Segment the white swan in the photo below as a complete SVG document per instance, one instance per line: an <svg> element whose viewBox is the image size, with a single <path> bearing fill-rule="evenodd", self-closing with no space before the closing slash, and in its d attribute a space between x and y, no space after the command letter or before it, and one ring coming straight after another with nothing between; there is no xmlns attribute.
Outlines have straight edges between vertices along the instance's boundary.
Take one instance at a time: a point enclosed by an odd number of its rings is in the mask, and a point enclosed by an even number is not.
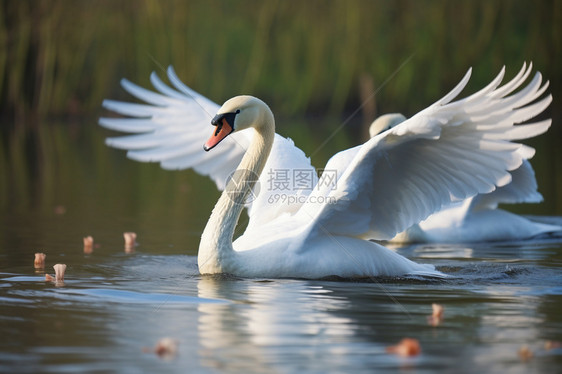
<svg viewBox="0 0 562 374"><path fill-rule="evenodd" d="M419 243L428 242L472 242L524 240L544 234L562 231L561 226L536 222L529 219L498 208L498 204L538 203L543 201L543 196L539 193L534 171L529 161L524 159L522 165L511 172L512 179L510 183L487 194L479 194L475 196L453 204L429 216L428 218L400 233L389 241L403 243L415 242ZM405 121L406 117L398 113L390 113L378 117L371 125L369 131L371 138Z"/></svg>
<svg viewBox="0 0 562 374"><path fill-rule="evenodd" d="M226 273L249 277L284 277L317 278L334 275L344 277L362 277L386 275L421 274L438 275L433 266L416 264L378 244L355 237L330 226L337 223L330 218L336 213L338 208L307 201L295 214L281 214L274 217L262 218L264 214L250 214L250 221L244 234L233 243L234 231L248 195L257 179L253 177L262 174L274 142L275 132L274 117L268 106L259 99L249 96L238 96L227 101L219 110L212 122L217 128L205 145L205 150L210 150L233 131L255 128L255 135L238 168L238 178L230 180L217 203L201 237L198 256L198 263L201 274Z"/></svg>
<svg viewBox="0 0 562 374"><path fill-rule="evenodd" d="M550 96L535 104L527 105L543 94L546 86L540 86L540 73L523 91L507 96L523 83L516 79L499 88L503 72L484 89L463 100L451 102L469 81L470 70L459 84L445 97L407 121L359 146L336 154L326 165L325 172L333 171L331 183L317 177L307 158L291 141L274 133L273 114L260 99L244 96L229 100L217 111L215 136L205 144L211 149L221 139L221 144L206 155L201 150L201 128L215 105L181 83L170 68L169 77L179 92L166 86L153 74L152 82L162 95L141 88L123 80L123 87L151 105L105 101L104 106L119 113L142 118L99 119L101 125L114 129L143 134L109 139L108 145L129 149L128 156L141 161L159 161L164 168L193 168L212 177L222 190L226 177L240 163L241 176L221 195L202 237L199 254L199 265L202 273L226 272L244 276L316 278L326 276L359 277L416 273L438 275L431 265L416 264L377 244L360 238L388 239L450 203L493 190L508 183L511 177L508 170L516 169L533 149L510 141L538 135L548 129L550 121L514 126L515 122L532 118L550 104ZM261 191L249 209L249 224L244 234L232 243L234 228L255 179L253 173L260 174ZM309 175L313 188L274 189L286 182L295 186L296 178L300 175ZM286 199L275 199L282 194ZM485 121L494 118L494 124ZM229 127L235 129L230 136Z"/></svg>

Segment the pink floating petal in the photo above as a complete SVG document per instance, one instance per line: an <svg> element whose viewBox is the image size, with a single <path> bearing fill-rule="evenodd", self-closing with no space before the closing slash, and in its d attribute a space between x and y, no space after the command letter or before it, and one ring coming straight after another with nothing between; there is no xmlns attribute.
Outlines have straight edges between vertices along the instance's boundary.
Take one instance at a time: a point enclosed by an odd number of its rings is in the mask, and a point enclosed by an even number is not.
<svg viewBox="0 0 562 374"><path fill-rule="evenodd" d="M444 308L443 306L439 304L433 303L432 305L433 314L427 318L428 319L428 323L433 326L437 326L442 322L443 318Z"/></svg>
<svg viewBox="0 0 562 374"><path fill-rule="evenodd" d="M125 246L128 247L134 247L136 243L136 240L137 234L133 232L124 232L123 234L125 242Z"/></svg>
<svg viewBox="0 0 562 374"><path fill-rule="evenodd" d="M67 266L64 264L57 264L53 266L53 267L55 271L55 280L58 281L63 281L65 272Z"/></svg>
<svg viewBox="0 0 562 374"><path fill-rule="evenodd" d="M92 236L88 236L83 238L84 248L84 253L86 254L90 254L93 252L94 242L93 238Z"/></svg>
<svg viewBox="0 0 562 374"><path fill-rule="evenodd" d="M45 264L45 260L46 256L44 253L35 253L34 266L36 268L44 268Z"/></svg>
<svg viewBox="0 0 562 374"><path fill-rule="evenodd" d="M547 340L544 344L544 349L548 351L553 349L557 349L562 347L562 343L558 341Z"/></svg>
<svg viewBox="0 0 562 374"><path fill-rule="evenodd" d="M94 243L94 240L92 236L86 236L88 237L84 237L83 240L84 246L88 246L92 247Z"/></svg>
<svg viewBox="0 0 562 374"><path fill-rule="evenodd" d="M155 348L154 347L154 352L159 356L163 358L169 359L175 357L177 353L178 347L178 341L171 338L167 337L159 340Z"/></svg>
<svg viewBox="0 0 562 374"><path fill-rule="evenodd" d="M390 346L386 348L386 352L396 354L403 357L407 357L416 356L421 353L421 347L418 340L411 338L404 338L398 344L394 346Z"/></svg>
<svg viewBox="0 0 562 374"><path fill-rule="evenodd" d="M433 302L432 307L433 312L432 316L438 318L442 318L443 316L444 309L442 305L434 303Z"/></svg>
<svg viewBox="0 0 562 374"><path fill-rule="evenodd" d="M518 351L519 358L523 361L528 361L533 358L533 352L527 345L523 345Z"/></svg>

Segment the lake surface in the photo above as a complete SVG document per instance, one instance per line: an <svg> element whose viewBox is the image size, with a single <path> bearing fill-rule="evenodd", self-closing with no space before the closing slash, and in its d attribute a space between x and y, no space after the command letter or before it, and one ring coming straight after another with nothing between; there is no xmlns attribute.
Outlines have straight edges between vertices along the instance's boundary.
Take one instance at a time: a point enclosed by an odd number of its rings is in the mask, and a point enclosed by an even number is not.
<svg viewBox="0 0 562 374"><path fill-rule="evenodd" d="M6 178L0 185L0 336L0 372L47 373L169 372L234 373L314 373L433 372L442 369L448 372L492 372L503 373L556 372L562 365L562 348L544 349L545 341L562 341L562 237L548 237L527 242L468 245L415 245L395 248L399 253L420 263L431 263L453 277L442 280L415 278L369 279L358 281L328 280L258 279L199 276L195 259L200 234L218 195L213 184L192 172L164 172L155 165L138 164L125 159L123 152L107 149L102 142L107 134L91 124L73 127L49 126L38 136L16 135L3 142L8 159L0 160L0 170ZM386 352L386 348L406 337L418 339L422 352L416 357L400 357ZM177 356L163 359L151 350L164 336L178 340ZM64 283L45 282L45 273L53 274L53 264L68 264ZM443 321L435 328L427 322L434 302L445 307ZM132 252L124 250L123 231L136 231L138 244ZM34 252L47 253L45 270L33 268ZM85 254L81 238L92 234L95 242L93 253ZM522 360L517 353L525 345L534 353L530 360Z"/></svg>

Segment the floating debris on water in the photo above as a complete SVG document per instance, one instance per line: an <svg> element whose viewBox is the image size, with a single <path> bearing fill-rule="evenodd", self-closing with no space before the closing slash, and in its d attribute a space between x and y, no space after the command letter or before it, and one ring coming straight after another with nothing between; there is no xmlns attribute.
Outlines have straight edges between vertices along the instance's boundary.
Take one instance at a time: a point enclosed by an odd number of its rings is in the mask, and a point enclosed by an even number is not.
<svg viewBox="0 0 562 374"><path fill-rule="evenodd" d="M432 306L432 311L433 311L432 315L427 317L429 325L434 326L434 327L439 325L443 320L444 307L443 306L439 304L433 303Z"/></svg>
<svg viewBox="0 0 562 374"><path fill-rule="evenodd" d="M523 361L525 362L528 361L533 358L533 352L527 345L523 345L518 351L519 358Z"/></svg>
<svg viewBox="0 0 562 374"><path fill-rule="evenodd" d="M55 271L55 280L58 281L63 281L66 269L66 264L57 264L53 266L53 267Z"/></svg>
<svg viewBox="0 0 562 374"><path fill-rule="evenodd" d="M421 353L421 347L417 339L409 338L403 338L398 344L394 346L390 346L386 348L386 352L396 354L403 357L407 357L416 356Z"/></svg>
<svg viewBox="0 0 562 374"><path fill-rule="evenodd" d="M55 275L53 278L53 276L49 274L45 274L45 279L46 281L55 282L58 284L63 284L64 282L64 277L67 265L65 264L57 264L53 266L53 267L55 271Z"/></svg>
<svg viewBox="0 0 562 374"><path fill-rule="evenodd" d="M148 353L153 352L161 358L166 359L173 359L177 354L178 347L179 343L176 339L166 337L159 340L154 348L146 348L148 347L143 348L143 352Z"/></svg>
<svg viewBox="0 0 562 374"><path fill-rule="evenodd" d="M547 351L549 351L553 349L557 349L562 347L562 343L558 341L547 340L544 344L544 349Z"/></svg>
<svg viewBox="0 0 562 374"><path fill-rule="evenodd" d="M94 240L92 236L88 236L83 238L84 248L84 253L86 254L90 254L93 252Z"/></svg>
<svg viewBox="0 0 562 374"><path fill-rule="evenodd" d="M45 266L45 264L46 254L42 253L35 253L34 266L36 268L44 268Z"/></svg>
<svg viewBox="0 0 562 374"><path fill-rule="evenodd" d="M125 242L125 251L126 253L130 253L134 252L134 248L136 244L136 240L137 234L133 232L124 232L123 234Z"/></svg>

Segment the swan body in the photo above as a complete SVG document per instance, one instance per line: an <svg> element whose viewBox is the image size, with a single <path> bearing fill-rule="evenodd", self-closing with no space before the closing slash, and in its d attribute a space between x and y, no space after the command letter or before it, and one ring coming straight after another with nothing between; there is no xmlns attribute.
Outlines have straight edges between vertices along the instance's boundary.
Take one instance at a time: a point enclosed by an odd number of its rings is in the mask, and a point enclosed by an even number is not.
<svg viewBox="0 0 562 374"><path fill-rule="evenodd" d="M250 96L239 96L229 100L220 107L181 83L170 67L167 73L175 89L163 84L154 73L150 79L160 94L150 91L123 80L125 89L149 104L135 104L105 100L103 106L130 118L100 118L100 124L111 129L139 134L107 139L107 145L128 150L128 157L141 161L157 161L166 169L193 169L212 178L223 192L214 209L202 235L198 257L200 273L227 273L249 277L296 277L300 278L394 276L407 274L442 275L431 265L414 263L379 244L365 239L387 240L447 206L480 194L489 193L511 181L513 171L535 152L532 148L512 141L528 138L545 132L550 125L550 120L515 126L543 111L551 101L550 95L531 105L546 89L539 74L522 90L512 95L531 71L523 66L523 73L499 88L505 70L485 88L462 100L453 101L469 80L471 70L449 94L411 118L360 145L338 153L329 160L322 175L318 175L307 157L288 139L276 134L273 114L265 102ZM233 242L234 230L241 212L247 207L249 220L245 233ZM210 119L215 112L213 136L205 142L204 136ZM303 173L307 175L311 188L296 188ZM256 183L262 186L257 196L252 196ZM226 178L236 169L235 178ZM275 199L281 194L287 199Z"/></svg>
<svg viewBox="0 0 562 374"><path fill-rule="evenodd" d="M497 188L491 193L478 195L450 205L435 213L419 223L413 225L390 240L396 243L407 243L411 242L422 243L446 243L500 241L508 241L523 240L562 230L561 226L537 222L510 212L498 208L498 204L531 203L538 203L543 201L543 196L539 193L534 171L529 161L525 159L520 167L511 172L511 182L503 187ZM390 129L407 119L400 113L390 113L379 117L372 123L369 130L371 137Z"/></svg>
<svg viewBox="0 0 562 374"><path fill-rule="evenodd" d="M255 128L255 135L237 170L246 173L237 180L231 179L220 197L202 234L198 255L198 263L201 274L225 273L248 277L280 277L319 278L329 276L337 276L349 278L376 276L391 276L409 274L442 275L431 265L417 264L387 249L379 244L358 238L330 233L320 233L314 219L304 211L293 214L282 214L265 222L261 219L256 223L251 214L247 231L233 243L234 231L247 197L256 181L248 176L261 174L264 168L275 138L275 127L272 113L268 106L259 99L249 96L238 96L226 102L218 112L219 123L224 120L224 126L229 126L223 113L237 113L232 128L238 129ZM222 128L218 140L205 143L206 149L212 149L229 134L221 136Z"/></svg>

